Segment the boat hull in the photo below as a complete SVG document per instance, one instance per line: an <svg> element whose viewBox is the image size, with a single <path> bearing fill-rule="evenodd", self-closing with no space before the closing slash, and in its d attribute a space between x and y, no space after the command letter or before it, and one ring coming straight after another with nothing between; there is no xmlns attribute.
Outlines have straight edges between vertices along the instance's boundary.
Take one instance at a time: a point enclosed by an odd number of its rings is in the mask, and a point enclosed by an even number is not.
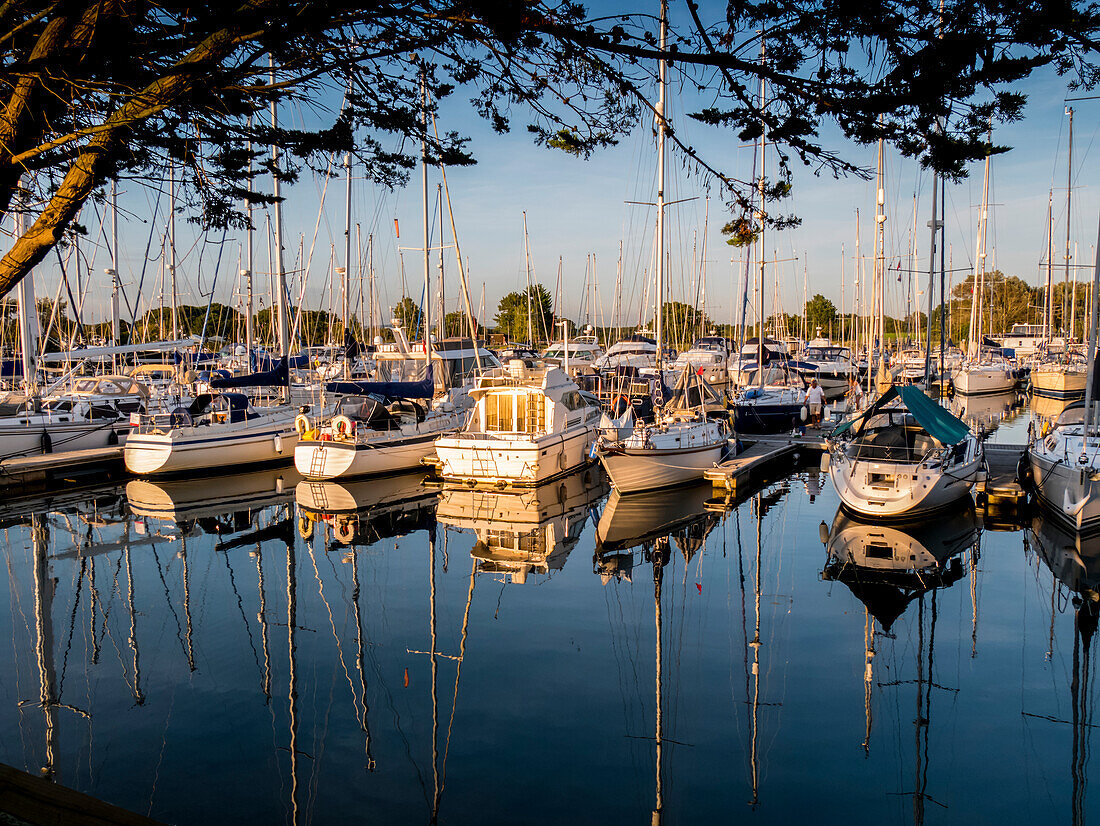
<svg viewBox="0 0 1100 826"><path fill-rule="evenodd" d="M1083 398L1085 394L1085 388L1087 376L1084 372L1075 371L1035 369L1031 375L1031 385L1033 394L1041 397L1064 400Z"/></svg>
<svg viewBox="0 0 1100 826"><path fill-rule="evenodd" d="M519 434L462 434L442 437L434 443L443 482L497 487L520 486L533 486L567 474L592 462L592 447L597 437L597 429L593 424L562 433L555 433L532 438Z"/></svg>
<svg viewBox="0 0 1100 826"><path fill-rule="evenodd" d="M1080 468L1034 447L1027 452L1038 502L1043 511L1071 530L1080 533L1100 532L1100 474L1087 465ZM1069 450L1066 455L1072 460L1078 453Z"/></svg>
<svg viewBox="0 0 1100 826"><path fill-rule="evenodd" d="M738 404L733 408L732 421L734 431L738 433L761 434L787 432L803 424L802 411L804 404L763 404L759 405L747 404Z"/></svg>
<svg viewBox="0 0 1100 826"><path fill-rule="evenodd" d="M104 422L51 422L0 426L0 459L13 457L65 452L125 444L131 428L127 419Z"/></svg>
<svg viewBox="0 0 1100 826"><path fill-rule="evenodd" d="M955 506L970 493L981 464L981 451L975 451L969 461L951 467L949 472L921 467L913 464L855 459L833 453L829 467L830 475L842 503L847 510L861 516L883 519L906 519Z"/></svg>
<svg viewBox="0 0 1100 826"><path fill-rule="evenodd" d="M363 444L350 441L345 442L330 440L300 440L294 450L294 461L296 469L308 480L316 481L397 473L422 467L424 459L435 456L434 444L439 433L425 433L411 436L405 439Z"/></svg>
<svg viewBox="0 0 1100 826"><path fill-rule="evenodd" d="M1018 379L1012 370L1007 368L982 367L978 368L962 369L954 375L953 380L955 392L964 395L977 395L1005 393L1015 388Z"/></svg>
<svg viewBox="0 0 1100 826"><path fill-rule="evenodd" d="M222 432L209 428L194 427L174 429L162 434L140 433L132 435L127 441L124 451L125 465L130 472L140 476L218 469L229 472L247 466L262 464L291 463L298 437L291 418L276 422L267 422L261 427Z"/></svg>
<svg viewBox="0 0 1100 826"><path fill-rule="evenodd" d="M705 470L720 462L726 448L726 441L720 443L679 449L616 448L601 451L600 460L609 478L613 488L623 494L634 493L681 485L701 480Z"/></svg>

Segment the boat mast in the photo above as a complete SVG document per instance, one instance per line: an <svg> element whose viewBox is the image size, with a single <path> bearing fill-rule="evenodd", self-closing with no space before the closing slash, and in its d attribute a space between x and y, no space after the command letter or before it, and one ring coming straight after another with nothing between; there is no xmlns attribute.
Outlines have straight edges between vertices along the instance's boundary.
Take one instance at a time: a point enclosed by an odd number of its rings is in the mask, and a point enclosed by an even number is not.
<svg viewBox="0 0 1100 826"><path fill-rule="evenodd" d="M661 0L660 7L659 42L659 51L662 56L658 62L659 91L656 109L657 133L657 155L656 240L656 366L658 377L660 377L664 358L664 330L663 307L665 294L664 225L665 154L665 137L666 133L665 104L667 63L663 56L666 48L668 0Z"/></svg>
<svg viewBox="0 0 1100 826"><path fill-rule="evenodd" d="M113 342L116 346L121 344L120 301L119 295L120 287L118 272L119 263L118 256L118 219L117 196L117 182L112 181L111 196L112 224L112 261L111 268L108 272L112 280L112 334Z"/></svg>
<svg viewBox="0 0 1100 826"><path fill-rule="evenodd" d="M288 310L285 305L286 289L286 276L284 268L282 236L283 232L280 188L281 178L279 172L279 147L273 143L271 148L273 173L274 245L275 294L272 298L275 312L277 344L280 357L288 357L290 350L290 337L288 325ZM270 105L271 122L273 135L278 133L278 119L277 102L273 96ZM269 60L271 85L275 84L274 58L270 56Z"/></svg>
<svg viewBox="0 0 1100 826"><path fill-rule="evenodd" d="M178 318L178 300L176 274L175 211L175 164L170 165L170 206L169 229L169 247L170 257L169 270L171 290L172 341L179 341Z"/></svg>
<svg viewBox="0 0 1100 826"><path fill-rule="evenodd" d="M878 299L878 327L879 363L877 381L880 394L885 392L885 385L890 381L886 370L885 343L885 225L887 218L885 210L883 142L881 138L878 143L876 213L876 287Z"/></svg>
<svg viewBox="0 0 1100 826"><path fill-rule="evenodd" d="M1088 435L1094 425L1095 416L1093 408L1095 400L1093 392L1095 376L1098 323L1097 302L1097 288L1100 283L1100 226L1098 226L1098 238L1097 242L1089 310L1089 346L1087 354L1087 362L1085 436L1081 443L1081 465L1085 464L1085 450L1088 443Z"/></svg>
<svg viewBox="0 0 1100 826"><path fill-rule="evenodd" d="M532 314L532 298L531 294L532 290L529 245L526 216L526 212L524 210L522 214L523 220L525 260L526 282L526 297L527 319L526 332L527 344L534 346Z"/></svg>
<svg viewBox="0 0 1100 826"><path fill-rule="evenodd" d="M1047 271L1044 316L1044 341L1049 346L1053 333L1052 269L1053 249L1052 196L1053 190L1051 189L1048 195L1048 219L1047 223L1048 235L1047 266Z"/></svg>
<svg viewBox="0 0 1100 826"><path fill-rule="evenodd" d="M424 344L426 365L430 366L431 316L432 295L431 290L428 203L427 139L427 95L426 72L422 67L421 74L421 126L422 130L421 147L422 191L423 251L424 283Z"/></svg>
<svg viewBox="0 0 1100 826"><path fill-rule="evenodd" d="M937 246L936 236L943 223L938 217L938 195L939 177L937 172L933 171L931 200L932 204L932 215L927 225L930 229L930 249L928 273L926 335L925 372L925 386L927 391L931 391L932 383L932 370L931 361L933 305L935 282L935 265ZM946 299L941 293L941 303Z"/></svg>
<svg viewBox="0 0 1100 826"><path fill-rule="evenodd" d="M252 355L254 343L253 320L254 309L253 286L254 253L253 244L253 203L251 197L246 200L247 222L246 235L247 239L246 270L242 273L246 280L246 306L245 329L246 347L248 362L248 371L252 370ZM248 193L252 194L253 178L253 166L252 143L248 141L248 170L247 187ZM249 132L251 135L252 120L250 115L248 121Z"/></svg>
<svg viewBox="0 0 1100 826"><path fill-rule="evenodd" d="M1072 107L1066 107L1066 112L1069 116L1068 139L1067 184L1066 244L1064 257L1065 261L1063 301L1063 316L1066 309L1066 302L1065 291L1069 288L1070 280L1070 272L1071 250L1070 244L1071 218L1072 157L1073 147L1073 119L1074 111ZM1067 349L1068 355L1068 342L1073 338L1075 327L1076 292L1075 285L1070 306L1070 317L1068 330Z"/></svg>
<svg viewBox="0 0 1100 826"><path fill-rule="evenodd" d="M344 254L342 308L343 332L344 343L348 341L349 327L349 293L350 289L351 233L352 184L351 167L351 154L346 152L343 162L346 178L345 205ZM343 373L346 380L350 375L350 365L345 353Z"/></svg>
<svg viewBox="0 0 1100 826"><path fill-rule="evenodd" d="M760 174L757 186L759 201L758 256L758 295L757 310L759 325L757 360L757 385L762 388L764 384L765 325L764 306L764 284L765 262L764 258L765 220L765 191L766 123L763 118L763 112L766 102L766 84L762 73L760 93L761 128L760 147ZM765 61L766 47L762 38L760 60L762 71Z"/></svg>

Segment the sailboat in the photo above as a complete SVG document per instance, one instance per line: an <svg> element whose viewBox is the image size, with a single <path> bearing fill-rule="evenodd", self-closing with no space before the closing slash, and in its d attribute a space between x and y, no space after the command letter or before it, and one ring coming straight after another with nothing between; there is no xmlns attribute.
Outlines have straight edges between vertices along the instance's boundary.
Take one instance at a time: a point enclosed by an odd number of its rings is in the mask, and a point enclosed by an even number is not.
<svg viewBox="0 0 1100 826"><path fill-rule="evenodd" d="M991 155L986 154L984 171L983 197L979 215L974 280L974 299L971 304L970 337L967 360L952 377L955 392L964 395L996 394L1011 391L1018 381L1015 366L1008 361L1003 351L982 353L986 343L983 334L983 304L987 271L986 266L987 250L990 162Z"/></svg>
<svg viewBox="0 0 1100 826"><path fill-rule="evenodd" d="M1032 434L1027 453L1035 489L1040 507L1075 531L1084 532L1100 527L1100 434L1097 430L1096 407L1097 294L1097 287L1100 283L1100 246L1098 246L1094 269L1089 311L1088 376L1084 403L1073 403L1058 416L1053 427L1044 434Z"/></svg>
<svg viewBox="0 0 1100 826"><path fill-rule="evenodd" d="M654 423L640 425L624 438L618 438L618 432L602 435L595 448L614 488L623 494L677 485L700 479L704 470L720 461L727 449L727 432L723 422L708 419L704 405L692 406L690 396L693 385L706 385L694 370L684 369L675 395L666 409L656 411ZM656 110L658 171L656 209L656 373L659 384L663 375L665 270L664 236L665 140L667 125L665 118L666 60L659 61L659 99ZM664 52L667 36L667 0L662 0L660 19L660 49Z"/></svg>

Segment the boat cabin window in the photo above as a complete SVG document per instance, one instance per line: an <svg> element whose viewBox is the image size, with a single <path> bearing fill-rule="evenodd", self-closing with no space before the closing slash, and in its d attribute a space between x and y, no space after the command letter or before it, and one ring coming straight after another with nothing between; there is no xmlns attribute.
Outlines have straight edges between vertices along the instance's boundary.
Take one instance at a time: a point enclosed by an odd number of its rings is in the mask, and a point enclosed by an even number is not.
<svg viewBox="0 0 1100 826"><path fill-rule="evenodd" d="M484 400L486 432L535 433L542 432L545 413L545 397L539 393L511 393L503 392L488 394Z"/></svg>
<svg viewBox="0 0 1100 826"><path fill-rule="evenodd" d="M1056 426L1063 426L1084 425L1084 415L1085 409L1083 404L1074 404L1062 411L1057 418L1056 422Z"/></svg>

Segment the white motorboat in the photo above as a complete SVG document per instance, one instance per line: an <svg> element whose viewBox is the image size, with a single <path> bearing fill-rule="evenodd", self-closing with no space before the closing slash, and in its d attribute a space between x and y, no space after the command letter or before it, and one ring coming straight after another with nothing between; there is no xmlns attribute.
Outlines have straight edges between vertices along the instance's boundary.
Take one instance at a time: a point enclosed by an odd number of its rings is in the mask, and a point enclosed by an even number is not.
<svg viewBox="0 0 1100 826"><path fill-rule="evenodd" d="M624 494L640 492L689 483L701 479L704 471L722 460L728 449L728 434L725 422L709 419L706 414L706 407L714 392L694 371L686 370L681 375L668 406L659 412L653 424L638 424L626 438L615 438L616 434L604 434L597 446L597 452L614 489Z"/></svg>
<svg viewBox="0 0 1100 826"><path fill-rule="evenodd" d="M149 406L150 394L148 388L140 382L127 376L104 375L95 377L77 378L66 391L45 396L24 398L20 410L13 415L0 418L0 458L96 448L125 444L131 429L131 415L141 413Z"/></svg>
<svg viewBox="0 0 1100 826"><path fill-rule="evenodd" d="M688 350L681 352L672 364L671 369L675 376L690 368L704 379L707 383L717 387L724 388L730 385L734 379L737 360L735 343L724 337L711 335L697 339Z"/></svg>
<svg viewBox="0 0 1100 826"><path fill-rule="evenodd" d="M1008 334L1001 341L1001 346L1006 349L1013 350L1017 359L1024 359L1037 353L1047 341L1047 337L1044 324L1015 323Z"/></svg>
<svg viewBox="0 0 1100 826"><path fill-rule="evenodd" d="M959 367L952 377L955 392L964 395L1000 394L1013 390L1018 382L1015 367L1005 359L996 359L978 362L965 363Z"/></svg>
<svg viewBox="0 0 1100 826"><path fill-rule="evenodd" d="M859 515L892 519L906 518L948 507L967 497L972 486L978 479L984 457L981 445L965 424L929 398L916 386L892 387L861 414L842 423L829 438L828 467L843 505Z"/></svg>
<svg viewBox="0 0 1100 826"><path fill-rule="evenodd" d="M636 369L653 368L656 363L657 349L655 339L644 333L639 332L612 344L603 355L597 358L593 363L593 369L599 372L613 371L619 368L632 368Z"/></svg>
<svg viewBox="0 0 1100 826"><path fill-rule="evenodd" d="M483 375L469 392L476 404L460 433L439 438L434 445L444 482L501 487L538 485L590 462L601 412L594 397L582 393L564 370L552 367L529 367L522 361L512 360L505 369Z"/></svg>
<svg viewBox="0 0 1100 826"><path fill-rule="evenodd" d="M843 398L849 390L849 381L853 378L858 379L858 372L854 364L850 349L846 347L833 345L826 340L823 345L816 339L810 342L800 355L798 364L803 379L816 378L825 393L826 402Z"/></svg>
<svg viewBox="0 0 1100 826"><path fill-rule="evenodd" d="M595 335L581 335L574 339L564 340L552 344L542 353L542 361L546 364L564 369L571 375L594 372L594 365L605 353L598 343Z"/></svg>
<svg viewBox="0 0 1100 826"><path fill-rule="evenodd" d="M124 458L127 469L138 476L213 469L230 470L254 464L291 462L298 437L295 427L296 408L287 405L254 409L245 395L239 393L199 394L190 405L169 412L133 417L134 425L124 448Z"/></svg>

